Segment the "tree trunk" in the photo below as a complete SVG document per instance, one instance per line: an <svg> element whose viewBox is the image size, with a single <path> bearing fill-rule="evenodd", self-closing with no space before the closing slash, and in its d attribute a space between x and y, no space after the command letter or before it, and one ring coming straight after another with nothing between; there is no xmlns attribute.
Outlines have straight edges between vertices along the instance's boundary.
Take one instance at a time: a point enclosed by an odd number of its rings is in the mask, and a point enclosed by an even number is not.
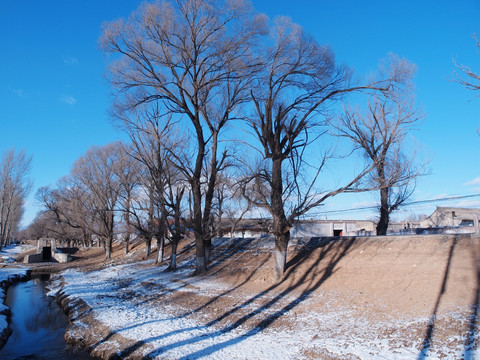
<svg viewBox="0 0 480 360"><path fill-rule="evenodd" d="M84 230L83 235L83 241L84 247L89 247L89 241L87 233Z"/></svg>
<svg viewBox="0 0 480 360"><path fill-rule="evenodd" d="M171 256L170 261L169 270L176 270L177 268L176 262L177 252L177 242L179 241L172 241L171 244Z"/></svg>
<svg viewBox="0 0 480 360"><path fill-rule="evenodd" d="M108 243L106 245L106 258L108 261L111 257L112 252L113 236L109 236L108 241Z"/></svg>
<svg viewBox="0 0 480 360"><path fill-rule="evenodd" d="M127 193L126 208L127 210L124 217L125 219L126 229L125 250L125 256L128 254L129 250L129 243L131 235L131 228L129 211L130 211L131 196L131 192L130 188L128 188Z"/></svg>
<svg viewBox="0 0 480 360"><path fill-rule="evenodd" d="M152 239L149 235L146 239L146 244L145 255L145 259L146 259L150 256L151 250L151 243Z"/></svg>
<svg viewBox="0 0 480 360"><path fill-rule="evenodd" d="M286 264L288 243L290 238L290 232L289 231L279 236L275 236L275 248L274 261L275 259L274 268L274 277L275 281L281 280L286 270Z"/></svg>
<svg viewBox="0 0 480 360"><path fill-rule="evenodd" d="M376 228L377 236L380 236L387 235L387 231L389 222L389 217L388 194L388 188L384 188L380 189L380 217Z"/></svg>
<svg viewBox="0 0 480 360"><path fill-rule="evenodd" d="M210 239L204 241L205 247L205 259L207 266L210 262L210 258L212 245L212 240Z"/></svg>
<svg viewBox="0 0 480 360"><path fill-rule="evenodd" d="M202 218L201 203L202 197L201 192L200 183L199 179L195 179L192 186L193 200L193 208L194 230L196 253L196 268L194 274L196 275L200 274L204 274L207 270L205 255L205 250L204 235L202 223Z"/></svg>
<svg viewBox="0 0 480 360"><path fill-rule="evenodd" d="M155 263L157 264L161 264L163 262L164 258L164 253L165 239L163 236L157 239L157 249L158 249L156 261Z"/></svg>
<svg viewBox="0 0 480 360"><path fill-rule="evenodd" d="M275 258L274 279L277 281L281 279L286 269L286 256L288 245L290 238L290 227L284 212L283 193L282 164L281 156L272 160L272 173L271 204L270 209L273 219L273 233L275 237Z"/></svg>
<svg viewBox="0 0 480 360"><path fill-rule="evenodd" d="M125 250L124 248L125 257L129 252L129 243L130 237L128 233L127 234L125 241Z"/></svg>
<svg viewBox="0 0 480 360"><path fill-rule="evenodd" d="M196 269L194 274L196 275L200 274L204 274L207 270L205 254L205 248L203 239L197 240L197 237L196 239Z"/></svg>

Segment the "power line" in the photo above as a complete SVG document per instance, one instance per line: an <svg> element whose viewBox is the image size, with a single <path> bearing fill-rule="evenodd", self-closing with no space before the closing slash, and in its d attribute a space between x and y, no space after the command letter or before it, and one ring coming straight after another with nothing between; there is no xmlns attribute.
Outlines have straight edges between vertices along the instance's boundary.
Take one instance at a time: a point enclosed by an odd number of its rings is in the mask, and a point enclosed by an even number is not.
<svg viewBox="0 0 480 360"><path fill-rule="evenodd" d="M458 200L463 199L480 197L480 193L477 194L449 196L447 197L433 199L413 201L408 203L403 204L402 207L406 207L410 206L442 202L453 200ZM345 209L339 210L321 211L313 213L312 215L318 215L338 213L353 212L368 210L374 210L378 209L378 205L374 206L370 206Z"/></svg>

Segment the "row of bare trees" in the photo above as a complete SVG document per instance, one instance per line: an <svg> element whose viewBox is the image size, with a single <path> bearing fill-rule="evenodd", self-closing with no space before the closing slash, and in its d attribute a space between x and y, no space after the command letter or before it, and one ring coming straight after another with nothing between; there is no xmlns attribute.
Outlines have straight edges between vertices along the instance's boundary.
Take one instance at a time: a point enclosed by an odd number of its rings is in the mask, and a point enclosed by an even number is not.
<svg viewBox="0 0 480 360"><path fill-rule="evenodd" d="M111 253L115 230L121 227L125 235L125 252L134 233L146 240L148 256L153 238L157 239L158 256L161 261L166 235L172 245L171 267L176 268L176 247L186 227L193 229L196 253L196 273L204 273L208 266L212 240L221 227L222 219L227 219L233 228L249 211L264 212L271 220L270 232L275 236L275 276L278 280L285 273L290 230L295 220L340 193L380 190L380 220L377 227L377 234L386 234L390 213L398 208L412 192L415 178L422 173L422 168L403 152L406 135L419 121L421 114L414 104L412 81L416 67L404 59L391 55L367 80L354 79L351 69L337 64L332 50L320 44L287 17L278 17L272 21L257 12L245 0L167 0L153 4L145 2L128 18L105 24L100 42L101 47L111 58L108 77L116 95L111 111L116 124L129 136L129 144L114 143L103 147L93 147L75 163L72 172L53 188L42 188L37 195L48 210L37 219L52 224L49 229L68 239L87 243L93 234L104 243L107 259ZM365 163L342 184L327 187L321 177L328 162L334 155L328 145L332 134L349 139L355 148L364 155ZM345 103L353 93L357 99L368 99L366 113Z"/></svg>
<svg viewBox="0 0 480 360"><path fill-rule="evenodd" d="M135 235L145 239L147 246L146 256L150 255L151 239L156 238L161 249L167 236L172 246L171 268L176 268L176 248L179 240L183 237L184 229L181 225L181 216L184 209L180 207L184 191L184 186L166 164L164 148L154 139L159 133L140 133L132 136L132 145L128 146L118 141L101 147L93 146L81 158L76 161L70 174L60 180L54 188L44 187L37 192L37 196L46 210L36 218L38 228L43 230L38 235L51 235L68 243L78 243L90 247L93 238L104 246L106 260L111 257L113 244L116 233L120 234L125 244L125 255L129 252L130 241ZM163 256L163 251L159 251L159 256Z"/></svg>
<svg viewBox="0 0 480 360"><path fill-rule="evenodd" d="M276 252L275 261L276 277L280 278L285 270L287 249L294 220L338 193L382 189L382 197L389 201L379 226L379 234L386 230L389 215L410 192L406 189L391 195L392 189L406 185L419 171L410 168L400 150L400 143L408 128L419 117L411 112L397 113L406 110L399 98L411 96L402 90L411 82L415 67L405 60L393 57L370 80L356 81L348 67L336 65L332 49L320 45L287 17L279 17L271 21L264 15L256 13L247 1L176 0L142 4L128 19L121 19L105 25L101 43L103 50L113 58L109 71L109 79L116 94L112 114L129 134L137 132L162 132L166 124L171 124L173 143L183 149L166 145L170 165L180 172L192 197L192 225L195 236L197 273L205 273L212 239L212 211L220 174L231 165L235 156L242 164L242 193L250 204L267 212L273 220L272 232L275 237ZM322 189L320 175L331 154L327 152L314 158L306 156L313 143L322 143L335 117L333 111L351 93L372 95L370 116L384 116L371 128L365 120L361 126L371 134L360 131L357 113L348 112L337 127L342 135L351 138L356 145L369 153L372 145L376 153L352 179L333 189ZM231 128L243 129L246 134L242 139L253 151L242 149L242 156L236 156L235 149L222 140L232 140ZM392 102L400 106L392 119L387 116L386 104ZM144 121L153 115L158 123L156 129ZM361 182L368 174L372 180L367 187ZM365 145L362 139L364 135L376 139Z"/></svg>
<svg viewBox="0 0 480 360"><path fill-rule="evenodd" d="M29 178L31 167L32 157L27 155L22 151L16 152L14 148L3 152L0 161L0 249L14 239L19 230L24 210L24 205L32 184Z"/></svg>

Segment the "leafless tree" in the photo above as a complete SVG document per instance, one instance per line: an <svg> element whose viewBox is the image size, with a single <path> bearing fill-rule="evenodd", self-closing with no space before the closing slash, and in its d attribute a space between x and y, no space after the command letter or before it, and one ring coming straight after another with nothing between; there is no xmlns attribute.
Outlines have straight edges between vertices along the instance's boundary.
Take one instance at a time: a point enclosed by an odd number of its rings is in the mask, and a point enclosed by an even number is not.
<svg viewBox="0 0 480 360"><path fill-rule="evenodd" d="M142 180L139 186L133 191L131 199L131 205L128 211L131 226L135 229L136 235L145 240L146 247L145 248L145 258L150 257L151 251L152 241L158 231L158 217L156 217L158 207L154 198L154 185L151 183L147 183Z"/></svg>
<svg viewBox="0 0 480 360"><path fill-rule="evenodd" d="M390 214L401 207L414 191L416 178L424 172L425 164L418 163L414 153L405 154L405 136L418 124L422 117L420 110L416 108L411 94L386 96L379 94L375 94L369 99L367 113L364 115L348 106L336 128L341 136L348 138L353 142L355 149L360 150L366 159L368 164L374 167L373 171L368 174L366 187L379 189L380 194L379 219L376 229L377 235L386 235L389 222Z"/></svg>
<svg viewBox="0 0 480 360"><path fill-rule="evenodd" d="M127 116L121 117L117 113L117 120L120 126L129 136L131 145L128 149L129 155L141 165L142 169L139 173L139 179L140 187L147 193L143 195L137 194L136 205L132 214L135 219L135 226L144 236L147 240L155 237L157 241L157 263L161 263L163 259L163 253L165 238L168 234L172 248L171 269L176 269L176 251L178 242L182 236L180 232L181 203L187 182L182 178L181 173L172 163L170 153L174 151L177 155L184 151L184 140L178 138L175 124L169 120L164 120L159 111L158 106L152 106L136 112L136 116ZM144 220L147 207L149 221ZM173 224L169 224L170 219L173 219ZM144 202L148 199L148 205Z"/></svg>
<svg viewBox="0 0 480 360"><path fill-rule="evenodd" d="M353 92L370 91L388 91L410 71L403 60L397 59L394 66L386 67L381 79L369 81L364 85L354 84L351 80L351 73L347 68L335 65L333 52L329 48L318 45L316 41L288 18L280 17L275 20L270 33L270 39L264 48L264 67L251 88L251 98L255 111L247 119L259 144L256 148L260 156L257 163L249 166L250 174L245 181L245 195L255 205L268 211L272 217L272 232L275 237L276 250L275 255L275 277L280 280L286 269L286 254L290 236L290 229L294 220L338 193L359 191L355 184L371 169L365 169L344 185L330 191L321 191L318 187L318 178L328 158L326 154L307 164L307 154L311 143L322 138L329 112L331 106L345 94ZM313 173L313 177L307 180L307 173Z"/></svg>
<svg viewBox="0 0 480 360"><path fill-rule="evenodd" d="M26 240L37 240L43 237L54 237L51 229L55 227L58 222L54 214L48 211L40 211L36 216L27 228L22 232L24 233L23 238Z"/></svg>
<svg viewBox="0 0 480 360"><path fill-rule="evenodd" d="M110 68L110 80L116 91L115 113L125 113L149 103L159 103L165 114L172 114L183 122L182 128L190 134L190 162L177 161L178 168L182 170L189 183L193 200L193 223L196 247L196 273L206 272L205 244L208 240L208 225L210 221L213 196L218 172L222 171L228 153L226 149L219 145L219 138L226 125L235 115L235 111L245 100L246 89L257 63L252 57L250 49L252 43L263 30L263 17L254 15L245 0L218 1L210 0L178 0L174 2L166 0L155 4L143 3L137 11L127 20L122 19L105 25L100 43L105 52L119 56ZM209 169L208 180L202 192L203 169Z"/></svg>
<svg viewBox="0 0 480 360"><path fill-rule="evenodd" d="M84 188L88 194L89 198L89 204L95 216L95 225L90 230L96 235L105 243L106 251L106 259L110 259L112 250L115 226L115 214L118 209L118 201L122 186L118 174L118 166L121 166L119 159L122 149L121 143L115 142L102 147L93 146L87 151L85 155L76 161L72 170L72 176L78 186Z"/></svg>
<svg viewBox="0 0 480 360"><path fill-rule="evenodd" d="M149 198L151 209L149 213L154 216L153 223L149 225L152 232L152 237L155 237L157 241L157 255L156 264L161 263L163 258L165 239L167 228L168 214L165 197L169 179L167 154L168 150L166 144L172 139L169 139L170 121L163 123L158 111L158 107L153 107L151 111L144 111L140 115L135 117L133 121L127 117L123 119L124 127L130 138L132 145L132 151L131 155L137 159L143 165L145 169L143 173L143 184L149 188Z"/></svg>
<svg viewBox="0 0 480 360"><path fill-rule="evenodd" d="M241 181L242 180L232 174L222 174L219 179L217 187L215 191L215 226L217 236L223 236L223 230L227 224L229 227L231 237L232 237L238 225L241 221L252 209L251 203L245 200L245 199L242 195Z"/></svg>
<svg viewBox="0 0 480 360"><path fill-rule="evenodd" d="M460 64L459 66L455 61L454 63L457 69L456 73L457 81L468 89L478 91L480 90L480 73L473 70L468 66ZM480 50L480 42L474 33L473 37L476 43L476 45Z"/></svg>
<svg viewBox="0 0 480 360"><path fill-rule="evenodd" d="M31 188L31 182L29 178L29 174L31 169L31 165L32 157L25 154L24 151L17 152L13 149L3 152L0 161L0 249L10 241L12 237L18 230L23 214L23 207L27 196Z"/></svg>
<svg viewBox="0 0 480 360"><path fill-rule="evenodd" d="M141 165L136 158L130 156L131 151L129 146L122 144L120 153L118 155L118 164L114 168L120 183L119 204L122 211L125 229L125 234L124 238L125 246L125 255L127 255L129 251L129 246L132 235L131 211L132 203L132 198L136 187L140 186L141 178Z"/></svg>
<svg viewBox="0 0 480 360"><path fill-rule="evenodd" d="M177 250L179 242L185 235L185 223L183 215L183 209L182 204L184 195L186 188L186 184L172 166L167 162L165 172L166 185L164 198L165 202L165 207L167 211L168 218L174 221L168 224L168 229L167 233L171 246L171 256L168 270L176 270L177 266L176 264Z"/></svg>
<svg viewBox="0 0 480 360"><path fill-rule="evenodd" d="M67 241L76 240L84 246L91 246L91 240L92 230L95 226L95 214L90 203L92 200L88 189L75 183L75 179L71 176L65 176L58 181L55 188L45 187L38 189L36 196L37 200L44 206L44 212L50 214L56 219L56 223L61 224L61 227ZM48 225L52 228L49 222L42 221L41 224ZM47 219L50 217L46 215L39 219Z"/></svg>

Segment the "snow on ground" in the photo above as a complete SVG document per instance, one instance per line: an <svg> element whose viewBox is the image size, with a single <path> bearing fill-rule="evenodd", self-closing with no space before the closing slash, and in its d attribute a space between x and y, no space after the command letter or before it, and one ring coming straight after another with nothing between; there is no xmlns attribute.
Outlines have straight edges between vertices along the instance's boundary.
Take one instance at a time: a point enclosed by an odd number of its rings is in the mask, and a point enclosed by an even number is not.
<svg viewBox="0 0 480 360"><path fill-rule="evenodd" d="M145 267L148 262L107 267L87 274L70 268L63 273L51 282L49 295L54 296L60 289L71 298L81 298L92 308L96 319L108 327L115 333L132 340L132 344L148 344L149 348L143 351L143 356L158 359L276 359L321 358L325 357L351 359L429 359L452 358L480 359L479 354L464 337L454 335L443 344L426 344L422 353L423 331L416 333L408 329L420 328L424 330L429 318L403 319L392 318L374 322L355 316L355 309L332 306L330 311L320 313L307 311L315 302L322 301L328 304L331 294L325 295L325 299L309 298L301 303L303 311L297 320L297 312L301 308L286 309L280 304L276 307L258 308L255 301L238 300L249 314L265 318L277 314L287 326L263 327L248 327L243 323L226 325L219 322L201 322L199 316L178 316L179 308L172 305L163 306L151 301L152 291L147 284L163 284L157 299L188 287L188 291L196 291L200 295L214 296L228 290L227 286L211 277L203 278L188 277L192 269L184 266L175 273L164 272L164 267ZM478 343L478 329L475 328L470 343ZM115 346L107 340L101 346ZM220 309L219 315L230 309ZM434 320L449 322L447 318ZM405 335L411 333L410 339Z"/></svg>
<svg viewBox="0 0 480 360"><path fill-rule="evenodd" d="M4 247L0 250L0 263L14 263L15 261L13 257L23 252L31 250L35 248L35 246L31 245L18 244L16 245L11 244Z"/></svg>
<svg viewBox="0 0 480 360"><path fill-rule="evenodd" d="M26 268L1 268L0 271L0 334L4 333L5 330L8 326L6 314L8 307L4 305L6 294L6 284L12 281L17 280L26 276L28 269ZM25 250L20 246L9 246L1 250L1 260L8 258L6 262L10 262L8 259L10 259L12 255L18 254Z"/></svg>

